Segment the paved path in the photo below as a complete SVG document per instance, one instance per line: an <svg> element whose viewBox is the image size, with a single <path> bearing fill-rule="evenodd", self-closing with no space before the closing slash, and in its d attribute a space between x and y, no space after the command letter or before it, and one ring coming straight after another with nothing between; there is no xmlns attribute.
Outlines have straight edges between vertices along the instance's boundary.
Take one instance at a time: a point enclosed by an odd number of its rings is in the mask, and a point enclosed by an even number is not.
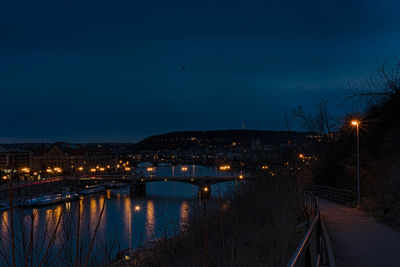
<svg viewBox="0 0 400 267"><path fill-rule="evenodd" d="M336 262L336 267L345 267L349 266L354 267L400 267L400 234L389 227L378 223L364 212L358 209L346 207L326 200L320 199L321 214L330 237Z"/></svg>

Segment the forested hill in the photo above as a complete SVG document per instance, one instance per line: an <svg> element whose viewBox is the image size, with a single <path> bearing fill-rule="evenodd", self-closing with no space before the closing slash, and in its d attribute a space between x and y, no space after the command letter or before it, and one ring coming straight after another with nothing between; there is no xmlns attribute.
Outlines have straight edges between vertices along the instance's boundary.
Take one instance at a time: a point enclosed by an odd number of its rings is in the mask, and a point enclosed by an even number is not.
<svg viewBox="0 0 400 267"><path fill-rule="evenodd" d="M309 133L299 132L275 131L245 130L218 130L216 131L188 131L174 132L158 135L148 137L130 147L130 149L134 151L149 150L172 150L207 147L218 148L226 148L234 146L245 147L249 147L253 144L257 143L261 145L275 145L293 143L303 143L307 141Z"/></svg>

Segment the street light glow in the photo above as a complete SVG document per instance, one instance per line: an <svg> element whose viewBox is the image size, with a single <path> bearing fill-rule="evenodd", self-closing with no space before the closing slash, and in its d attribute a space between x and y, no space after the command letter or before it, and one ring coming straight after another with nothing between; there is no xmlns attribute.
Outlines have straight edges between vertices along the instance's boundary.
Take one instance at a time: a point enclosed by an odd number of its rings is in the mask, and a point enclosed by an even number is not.
<svg viewBox="0 0 400 267"><path fill-rule="evenodd" d="M355 120L351 121L351 124L354 126L358 126L359 125L359 121Z"/></svg>

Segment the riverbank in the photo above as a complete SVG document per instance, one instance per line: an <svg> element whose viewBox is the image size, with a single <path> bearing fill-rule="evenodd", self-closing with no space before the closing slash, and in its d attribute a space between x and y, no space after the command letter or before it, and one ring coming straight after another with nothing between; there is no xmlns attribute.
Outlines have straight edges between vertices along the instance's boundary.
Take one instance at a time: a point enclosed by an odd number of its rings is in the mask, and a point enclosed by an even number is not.
<svg viewBox="0 0 400 267"><path fill-rule="evenodd" d="M284 266L298 243L298 236L296 232L296 225L303 220L301 197L298 193L296 182L285 177L264 177L259 180L245 184L228 199L211 202L203 202L194 213L187 225L181 232L173 237L162 242L153 251L149 251L147 256L135 260L130 266L164 266L169 265L182 266Z"/></svg>

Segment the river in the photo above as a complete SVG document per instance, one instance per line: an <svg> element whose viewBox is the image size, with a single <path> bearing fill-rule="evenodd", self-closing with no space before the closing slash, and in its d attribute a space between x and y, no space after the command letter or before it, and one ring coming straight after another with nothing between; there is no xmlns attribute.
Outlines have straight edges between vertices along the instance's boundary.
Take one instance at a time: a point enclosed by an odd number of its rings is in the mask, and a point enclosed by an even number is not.
<svg viewBox="0 0 400 267"><path fill-rule="evenodd" d="M41 246L38 241L34 251L39 255L37 261L43 256L53 234L56 233L56 237L52 246L52 254L57 255L56 247L61 247L65 250L72 250L70 258L75 256L78 216L82 217L80 228L80 246L86 254L97 227L96 240L92 255L102 256L106 253L111 259L118 250L138 246L146 240L150 240L178 233L186 224L193 209L200 202L197 198L198 187L190 184L169 181L165 182L155 182L147 184L146 198L135 198L130 196L128 187L107 190L105 193L86 196L77 201L69 202L63 204L32 209L16 209L15 226L20 240L24 236L28 245L31 221L30 215L34 214L34 240L39 239L47 235L47 239ZM146 167L142 167L144 175L175 176L205 176L232 175L232 173L220 172L215 168L190 165L184 167L180 166L157 167L149 172ZM0 253L2 250L10 256L10 211L1 213L1 227L0 232L3 245L0 244ZM212 185L211 192L214 197L225 194L235 188L235 182L226 182ZM23 251L22 241L16 245L18 250ZM100 215L104 204L104 210L102 216ZM62 219L57 222L62 214Z"/></svg>

